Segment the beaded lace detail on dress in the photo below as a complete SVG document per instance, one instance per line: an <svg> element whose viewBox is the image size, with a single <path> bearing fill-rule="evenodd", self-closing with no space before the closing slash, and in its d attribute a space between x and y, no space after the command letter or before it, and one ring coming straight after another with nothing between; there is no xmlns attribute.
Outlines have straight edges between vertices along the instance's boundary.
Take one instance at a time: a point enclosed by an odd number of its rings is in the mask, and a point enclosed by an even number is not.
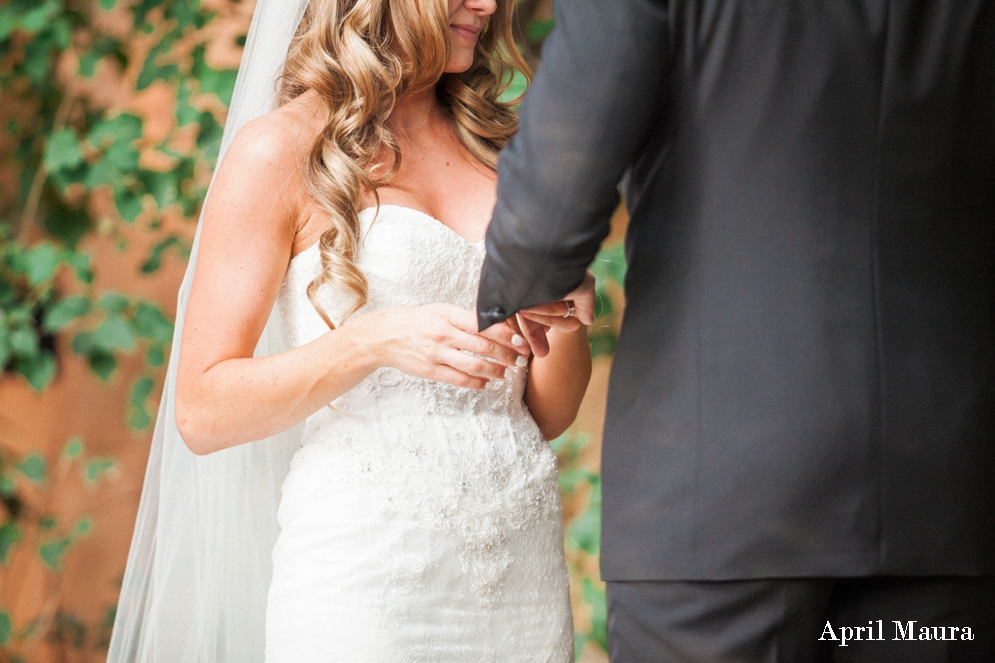
<svg viewBox="0 0 995 663"><path fill-rule="evenodd" d="M572 662L572 629L564 561L556 459L522 402L525 370L480 392L417 378L391 368L378 369L342 397L307 419L301 448L293 459L280 510L281 535L274 552L274 575L267 612L267 661L437 662ZM395 307L444 302L473 310L484 243L470 243L429 215L403 207L386 205L360 213L361 243L358 264L370 283L368 302L355 316ZM294 257L277 300L293 346L306 344L328 330L304 293L321 266L314 246ZM336 325L349 302L342 293L323 287L319 297Z"/></svg>

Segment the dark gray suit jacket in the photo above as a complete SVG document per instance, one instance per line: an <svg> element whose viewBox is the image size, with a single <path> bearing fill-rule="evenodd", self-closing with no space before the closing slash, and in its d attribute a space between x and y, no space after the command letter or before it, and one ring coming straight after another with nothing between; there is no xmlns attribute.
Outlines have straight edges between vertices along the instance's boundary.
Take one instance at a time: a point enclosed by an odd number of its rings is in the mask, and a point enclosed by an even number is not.
<svg viewBox="0 0 995 663"><path fill-rule="evenodd" d="M603 454L603 577L610 580L945 574L969 575L995 572L995 29L994 0L557 0L557 26L545 45L542 67L522 108L520 131L500 157L498 202L488 234L478 305L482 328L524 307L559 298L576 285L607 232L620 181L631 216L627 239L626 313L612 371Z"/></svg>

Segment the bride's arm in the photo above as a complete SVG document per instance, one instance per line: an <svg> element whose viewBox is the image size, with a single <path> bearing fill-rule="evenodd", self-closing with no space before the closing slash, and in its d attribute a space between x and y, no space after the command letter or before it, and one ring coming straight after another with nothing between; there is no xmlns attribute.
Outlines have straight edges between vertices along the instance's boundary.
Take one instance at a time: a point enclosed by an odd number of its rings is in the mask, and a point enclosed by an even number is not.
<svg viewBox="0 0 995 663"><path fill-rule="evenodd" d="M535 353L531 366L525 394L525 402L546 439L551 440L563 433L575 418L586 390L591 375L592 365L586 325L594 320L594 277L589 270L580 285L563 299L520 311L517 317Z"/></svg>
<svg viewBox="0 0 995 663"><path fill-rule="evenodd" d="M550 352L542 358L534 357L531 363L525 395L525 402L545 438L550 441L563 433L575 419L590 379L592 367L590 348L586 325L580 325L572 331L557 331L554 327L546 333Z"/></svg>
<svg viewBox="0 0 995 663"><path fill-rule="evenodd" d="M176 391L176 421L182 437L194 453L207 453L284 431L344 393L378 367L393 366L408 373L472 388L483 388L490 379L499 379L518 356L512 348L510 328L493 336L500 343L468 332L477 328L474 313L446 305L395 309L358 317L303 346L269 357L253 358L253 352L272 309L288 265L302 207L301 184L297 168L298 129L273 114L249 124L237 135L217 173L205 211L196 271L184 325ZM465 354L461 348L502 361L500 365Z"/></svg>

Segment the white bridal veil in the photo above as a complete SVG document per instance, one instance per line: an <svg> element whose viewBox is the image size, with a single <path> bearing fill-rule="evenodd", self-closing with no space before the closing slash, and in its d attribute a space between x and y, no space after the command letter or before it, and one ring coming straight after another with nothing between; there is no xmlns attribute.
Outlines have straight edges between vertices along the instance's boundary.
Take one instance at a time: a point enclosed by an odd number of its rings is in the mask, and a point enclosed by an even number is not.
<svg viewBox="0 0 995 663"><path fill-rule="evenodd" d="M300 428L199 458L188 450L177 431L174 408L176 375L184 317L198 255L199 228L179 295L172 352L153 437L141 500L109 649L108 663L251 663L263 660L266 595L272 572L271 554L277 535L276 513L282 483L300 439ZM221 145L219 163L240 126L276 108L276 84L292 38L307 5L307 0L258 0L247 38ZM276 353L288 347L277 313L273 312L256 349L256 356Z"/></svg>

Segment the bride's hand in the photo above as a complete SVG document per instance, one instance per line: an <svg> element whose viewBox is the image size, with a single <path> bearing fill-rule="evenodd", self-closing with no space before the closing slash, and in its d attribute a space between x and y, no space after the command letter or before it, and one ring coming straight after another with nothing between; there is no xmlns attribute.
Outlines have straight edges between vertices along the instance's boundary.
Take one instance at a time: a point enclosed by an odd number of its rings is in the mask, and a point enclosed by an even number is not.
<svg viewBox="0 0 995 663"><path fill-rule="evenodd" d="M390 366L410 375L473 389L484 389L490 380L499 380L510 377L510 371L522 363L531 350L516 330L507 324L494 325L483 334L476 333L477 323L475 313L452 305L439 303L412 307L400 307L357 317L346 322L340 329L350 331L355 343L364 347L378 366Z"/></svg>

